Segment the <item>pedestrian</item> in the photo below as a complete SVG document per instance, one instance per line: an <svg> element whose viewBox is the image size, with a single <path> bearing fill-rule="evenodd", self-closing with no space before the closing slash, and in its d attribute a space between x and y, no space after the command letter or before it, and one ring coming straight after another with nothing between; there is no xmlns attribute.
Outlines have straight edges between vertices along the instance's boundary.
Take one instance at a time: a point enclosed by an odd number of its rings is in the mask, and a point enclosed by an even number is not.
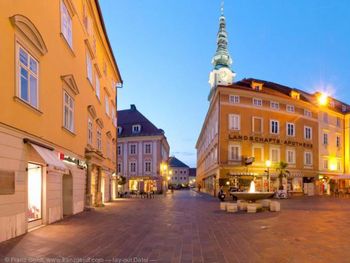
<svg viewBox="0 0 350 263"><path fill-rule="evenodd" d="M198 192L200 192L201 188L201 184L198 184Z"/></svg>
<svg viewBox="0 0 350 263"><path fill-rule="evenodd" d="M223 188L221 185L220 190L218 194L218 198L219 198L221 202L224 202L226 196L223 190Z"/></svg>

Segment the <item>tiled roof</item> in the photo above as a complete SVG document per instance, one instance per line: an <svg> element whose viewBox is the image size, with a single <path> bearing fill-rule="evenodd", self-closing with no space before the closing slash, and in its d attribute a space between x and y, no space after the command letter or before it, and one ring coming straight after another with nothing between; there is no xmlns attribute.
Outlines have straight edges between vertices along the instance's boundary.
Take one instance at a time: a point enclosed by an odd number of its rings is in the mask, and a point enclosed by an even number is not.
<svg viewBox="0 0 350 263"><path fill-rule="evenodd" d="M130 109L118 111L118 127L121 127L122 129L121 133L118 134L118 137L147 136L164 135L164 131L163 130L158 128L141 113L138 111L135 105L131 105ZM132 130L132 126L135 125L141 125L141 130L137 133L133 133Z"/></svg>
<svg viewBox="0 0 350 263"><path fill-rule="evenodd" d="M190 168L189 171L189 176L193 176L196 177L196 168Z"/></svg>
<svg viewBox="0 0 350 263"><path fill-rule="evenodd" d="M185 164L181 161L175 157L170 157L168 162L170 167L178 167L189 168L189 166Z"/></svg>

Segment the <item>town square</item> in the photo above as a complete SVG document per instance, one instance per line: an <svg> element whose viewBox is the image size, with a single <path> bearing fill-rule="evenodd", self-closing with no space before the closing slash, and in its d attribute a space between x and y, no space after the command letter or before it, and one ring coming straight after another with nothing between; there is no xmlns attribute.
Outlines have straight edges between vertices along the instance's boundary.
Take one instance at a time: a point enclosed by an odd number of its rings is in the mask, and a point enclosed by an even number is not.
<svg viewBox="0 0 350 263"><path fill-rule="evenodd" d="M0 123L0 262L172 262L204 262L350 262L350 253L347 243L350 232L350 80L350 30L348 23L350 3L346 1L208 0L0 0L0 68L2 73Z"/></svg>

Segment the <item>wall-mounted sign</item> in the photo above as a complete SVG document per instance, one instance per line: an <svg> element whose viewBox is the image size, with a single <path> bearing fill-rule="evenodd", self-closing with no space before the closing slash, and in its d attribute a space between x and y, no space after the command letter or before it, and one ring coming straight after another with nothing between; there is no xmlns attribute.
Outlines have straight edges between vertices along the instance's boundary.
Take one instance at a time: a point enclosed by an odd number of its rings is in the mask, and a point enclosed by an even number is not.
<svg viewBox="0 0 350 263"><path fill-rule="evenodd" d="M263 143L274 144L291 146L296 147L312 148L313 147L313 143L298 142L290 140L286 140L275 138L267 138L255 136L234 135L230 134L229 134L229 138L230 140L239 141L250 141L256 143Z"/></svg>
<svg viewBox="0 0 350 263"><path fill-rule="evenodd" d="M11 171L6 171L0 170L0 195L5 195L14 194L15 192L15 173Z"/></svg>
<svg viewBox="0 0 350 263"><path fill-rule="evenodd" d="M87 168L86 162L82 160L78 159L77 158L66 155L63 153L58 153L60 160L73 164L77 165L78 167L83 169Z"/></svg>

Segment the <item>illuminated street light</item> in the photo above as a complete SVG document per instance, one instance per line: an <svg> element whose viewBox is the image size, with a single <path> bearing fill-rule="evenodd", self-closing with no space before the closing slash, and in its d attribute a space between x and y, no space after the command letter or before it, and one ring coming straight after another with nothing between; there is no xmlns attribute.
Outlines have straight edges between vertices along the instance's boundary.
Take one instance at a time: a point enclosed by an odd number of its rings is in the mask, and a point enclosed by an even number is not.
<svg viewBox="0 0 350 263"><path fill-rule="evenodd" d="M266 173L267 171L268 183L268 192L270 192L270 168L272 163L271 160L266 160L265 164L267 168Z"/></svg>

